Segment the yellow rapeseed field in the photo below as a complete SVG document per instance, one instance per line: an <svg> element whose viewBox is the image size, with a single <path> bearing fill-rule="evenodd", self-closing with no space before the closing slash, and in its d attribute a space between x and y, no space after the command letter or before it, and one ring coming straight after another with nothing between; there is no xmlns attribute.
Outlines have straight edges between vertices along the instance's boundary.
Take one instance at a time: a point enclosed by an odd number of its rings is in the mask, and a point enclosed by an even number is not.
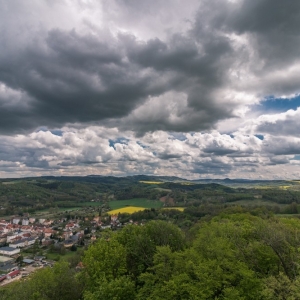
<svg viewBox="0 0 300 300"><path fill-rule="evenodd" d="M143 207L127 206L129 207L125 207L118 209L113 210L108 212L109 216L110 215L121 213L127 213L131 214L138 211L139 211L147 209Z"/></svg>

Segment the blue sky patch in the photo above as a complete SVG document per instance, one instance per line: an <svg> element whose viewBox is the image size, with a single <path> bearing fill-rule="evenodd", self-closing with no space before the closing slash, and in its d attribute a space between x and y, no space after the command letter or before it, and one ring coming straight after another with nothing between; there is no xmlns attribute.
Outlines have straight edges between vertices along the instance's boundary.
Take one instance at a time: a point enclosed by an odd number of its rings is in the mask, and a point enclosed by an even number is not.
<svg viewBox="0 0 300 300"><path fill-rule="evenodd" d="M264 136L262 135L254 135L261 140L264 140Z"/></svg>
<svg viewBox="0 0 300 300"><path fill-rule="evenodd" d="M55 135L60 136L64 135L63 134L63 131L61 130L51 130L50 132Z"/></svg>
<svg viewBox="0 0 300 300"><path fill-rule="evenodd" d="M115 150L115 144L119 143L120 144L129 144L127 143L131 140L124 138L119 138L112 140L113 139L109 139L109 146L114 148Z"/></svg>
<svg viewBox="0 0 300 300"><path fill-rule="evenodd" d="M262 101L259 105L254 105L252 106L252 110L260 110L266 112L284 112L291 109L296 110L299 106L300 108L300 95L297 95L296 97L288 99L276 98L272 96L266 97L266 99Z"/></svg>

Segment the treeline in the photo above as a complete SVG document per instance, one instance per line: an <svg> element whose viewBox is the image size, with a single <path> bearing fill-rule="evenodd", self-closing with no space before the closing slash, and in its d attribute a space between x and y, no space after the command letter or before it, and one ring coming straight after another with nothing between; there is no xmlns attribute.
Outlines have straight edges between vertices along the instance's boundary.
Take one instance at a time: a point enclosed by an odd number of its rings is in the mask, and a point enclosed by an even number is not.
<svg viewBox="0 0 300 300"><path fill-rule="evenodd" d="M300 192L298 191L294 191L275 189L268 189L266 190L261 190L261 192L263 199L273 202L281 204L290 204L294 202L300 204Z"/></svg>
<svg viewBox="0 0 300 300"><path fill-rule="evenodd" d="M209 219L202 219L185 234L175 225L165 221L151 221L142 226L129 225L119 231L107 232L86 250L82 258L83 269L77 271L65 263L57 263L53 269L46 268L33 274L28 280L14 283L3 289L0 299L37 299L46 300L57 299L90 300L103 299L126 300L166 300L183 299L232 300L241 299L248 300L300 299L300 219L275 218L270 214L256 211L245 213L239 208L228 209Z"/></svg>

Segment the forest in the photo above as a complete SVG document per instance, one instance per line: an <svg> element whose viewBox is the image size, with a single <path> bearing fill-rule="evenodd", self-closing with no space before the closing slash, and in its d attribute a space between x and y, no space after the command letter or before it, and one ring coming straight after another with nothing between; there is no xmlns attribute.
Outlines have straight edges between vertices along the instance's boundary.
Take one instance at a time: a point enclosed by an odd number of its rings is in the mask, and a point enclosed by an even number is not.
<svg viewBox="0 0 300 300"><path fill-rule="evenodd" d="M189 229L183 230L171 221L151 220L143 226L128 225L117 231L104 231L101 237L88 247L75 262L57 262L52 269L48 267L32 274L30 278L8 285L0 295L0 299L40 299L44 300L57 299L82 299L86 300L103 299L128 300L189 299L290 299L300 299L300 276L299 272L300 254L300 220L296 218L275 217L273 213L264 210L236 207L230 207L220 211L214 216L206 216L198 219ZM80 262L80 269L76 262Z"/></svg>
<svg viewBox="0 0 300 300"><path fill-rule="evenodd" d="M231 180L227 179L221 180L205 180L191 181L175 177L146 176L116 177L91 176L79 177L42 177L15 179L0 179L0 216L4 217L17 214L22 215L27 213L32 214L42 211L86 206L93 201L101 206L110 207L110 201L117 200L124 200L141 198L150 200L161 201L165 198L164 206L196 207L198 209L206 205L233 205L265 207L275 213L288 214L294 214L300 212L300 183L296 181L259 181Z"/></svg>

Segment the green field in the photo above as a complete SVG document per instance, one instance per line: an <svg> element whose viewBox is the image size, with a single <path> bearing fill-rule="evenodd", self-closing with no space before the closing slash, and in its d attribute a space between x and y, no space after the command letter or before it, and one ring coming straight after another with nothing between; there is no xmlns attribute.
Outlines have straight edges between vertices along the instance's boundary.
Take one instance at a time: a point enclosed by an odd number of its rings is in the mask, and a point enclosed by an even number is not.
<svg viewBox="0 0 300 300"><path fill-rule="evenodd" d="M47 253L46 255L47 259L53 260L57 260L58 257L59 259L60 260L66 261L70 258L74 256L76 256L77 253L72 251L68 251L63 255L62 255L58 253Z"/></svg>
<svg viewBox="0 0 300 300"><path fill-rule="evenodd" d="M159 208L163 206L163 203L159 201L152 200L141 198L133 198L135 199L121 200L114 200L109 202L109 205L112 210L121 208L129 206L143 207L146 208Z"/></svg>

